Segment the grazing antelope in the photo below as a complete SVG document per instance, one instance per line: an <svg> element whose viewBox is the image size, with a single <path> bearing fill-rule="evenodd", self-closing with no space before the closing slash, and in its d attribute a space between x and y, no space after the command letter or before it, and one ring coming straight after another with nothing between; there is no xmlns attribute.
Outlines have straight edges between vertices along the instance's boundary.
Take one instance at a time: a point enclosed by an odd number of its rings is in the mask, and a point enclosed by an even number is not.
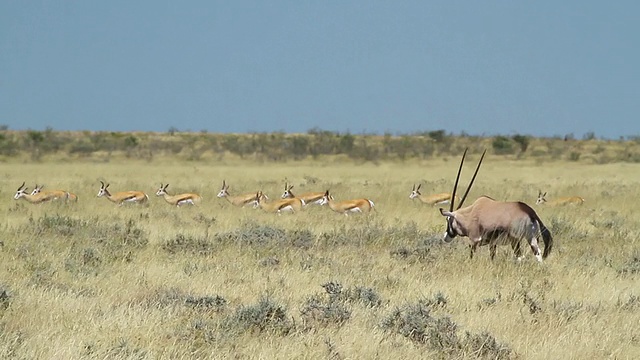
<svg viewBox="0 0 640 360"><path fill-rule="evenodd" d="M168 203L175 206L179 207L186 204L195 205L199 204L202 199L200 195L193 193L188 193L173 195L168 194L167 189L170 184L163 185L161 182L160 188L156 191L156 196L163 196L164 200Z"/></svg>
<svg viewBox="0 0 640 360"><path fill-rule="evenodd" d="M452 194L449 211L440 208L440 213L447 218L447 228L444 238L444 242L450 242L457 236L469 237L472 258L478 246L490 245L491 260L495 257L496 245L501 244L511 244L515 254L520 261L521 257L520 242L522 238L526 238L534 254L539 263L548 256L552 248L553 242L551 233L544 225L534 210L528 205L522 202L506 202L496 201L486 196L479 197L472 205L461 208L472 186L486 152L482 155L471 181L456 210L454 211L454 198L467 149L462 158ZM538 238L541 234L545 245L542 256L538 244Z"/></svg>
<svg viewBox="0 0 640 360"><path fill-rule="evenodd" d="M420 192L421 184L416 187L415 183L411 193L409 196L410 199L419 199L423 203L431 205L441 205L449 203L451 198L451 193L444 193L428 195L424 195ZM456 195L456 201L461 200Z"/></svg>
<svg viewBox="0 0 640 360"><path fill-rule="evenodd" d="M113 196L108 190L109 184L105 184L101 180L101 187L96 197L105 197L112 202L116 203L120 206L124 203L133 203L140 204L144 203L148 201L148 195L143 192L139 191L127 191L114 193Z"/></svg>
<svg viewBox="0 0 640 360"><path fill-rule="evenodd" d="M230 186L223 180L222 187L220 191L216 196L220 198L225 198L232 204L239 207L243 207L249 204L255 204L255 193L249 193L235 196L231 196L228 190ZM268 200L267 196L261 192L260 193L264 200Z"/></svg>
<svg viewBox="0 0 640 360"><path fill-rule="evenodd" d="M36 184L34 189L32 190L31 194L32 196L40 193L51 194L55 194L55 199L53 200L62 199L68 201L77 202L78 198L76 194L62 190L41 191L45 184L39 186Z"/></svg>
<svg viewBox="0 0 640 360"><path fill-rule="evenodd" d="M558 198L547 201L546 196L548 192L542 193L539 189L538 197L536 201L536 205L543 204L549 206L553 206L576 205L581 205L584 203L584 199L578 196Z"/></svg>
<svg viewBox="0 0 640 360"><path fill-rule="evenodd" d="M268 212L274 212L279 214L284 211L293 212L301 211L305 203L303 199L297 198L289 198L276 200L271 202L267 202L264 194L259 190L254 197L254 207L263 209Z"/></svg>
<svg viewBox="0 0 640 360"><path fill-rule="evenodd" d="M342 201L336 202L330 194L328 189L323 196L321 205L327 204L333 211L344 214L348 216L349 213L355 213L370 212L374 207L374 202L368 199L359 199Z"/></svg>
<svg viewBox="0 0 640 360"><path fill-rule="evenodd" d="M42 193L38 193L34 195L28 194L28 188L24 187L26 182L22 182L24 183L18 188L16 193L14 196L14 200L18 200L18 199L22 198L29 202L33 204L39 204L44 202L51 201L57 199L53 194Z"/></svg>
<svg viewBox="0 0 640 360"><path fill-rule="evenodd" d="M324 194L323 192L310 192L301 194L297 196L293 194L292 189L294 185L289 185L285 182L285 190L281 197L282 199L291 198L297 198L303 200L306 205L310 204L314 204L321 205Z"/></svg>

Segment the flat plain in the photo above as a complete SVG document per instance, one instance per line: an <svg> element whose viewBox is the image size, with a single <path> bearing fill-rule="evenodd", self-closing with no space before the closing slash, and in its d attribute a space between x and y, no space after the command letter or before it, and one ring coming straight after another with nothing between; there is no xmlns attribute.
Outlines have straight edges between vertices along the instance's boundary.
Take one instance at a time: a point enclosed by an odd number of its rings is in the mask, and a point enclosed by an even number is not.
<svg viewBox="0 0 640 360"><path fill-rule="evenodd" d="M512 358L535 359L640 358L640 186L640 165L627 163L589 164L579 162L514 160L488 155L466 203L484 194L499 200L524 201L533 206L554 236L554 250L543 263L537 263L527 246L524 261L515 262L510 246L500 247L493 262L483 246L472 260L463 238L446 245L441 240L446 225L437 208L408 199L413 185L421 183L424 194L451 191L459 160L453 157L395 163L361 164L348 161L294 161L273 164L248 161L178 161L156 158L149 162L123 159L96 163L86 160L32 163L5 162L0 164L0 358L48 359L309 358ZM373 214L345 216L319 206L310 206L298 213L277 215L250 208L239 208L216 196L224 179L230 186L231 195L264 191L271 200L279 198L287 181L298 192L330 190L337 200L367 198L376 203ZM64 189L78 194L78 203L32 204L12 197L23 180L30 187L44 182L45 190ZM102 181L110 183L110 191L142 190L150 196L147 206L118 206L96 195ZM169 183L173 192L196 192L204 198L199 206L173 207L154 194L161 183ZM547 207L534 205L539 189L549 197L580 196L586 200L582 206ZM464 191L479 157L469 156L459 185Z"/></svg>

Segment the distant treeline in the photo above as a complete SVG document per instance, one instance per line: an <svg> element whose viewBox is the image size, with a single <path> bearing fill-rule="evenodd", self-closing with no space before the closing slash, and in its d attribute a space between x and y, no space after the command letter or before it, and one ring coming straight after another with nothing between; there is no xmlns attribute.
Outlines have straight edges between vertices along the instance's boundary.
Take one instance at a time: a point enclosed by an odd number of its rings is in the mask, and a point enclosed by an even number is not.
<svg viewBox="0 0 640 360"><path fill-rule="evenodd" d="M473 153L479 153L488 148L494 155L509 156L515 159L528 158L551 160L588 161L596 163L619 162L640 162L640 137L615 140L597 139L593 133L586 133L580 141L569 135L563 137L539 138L518 134L507 136L473 136L465 134L454 135L443 130L426 131L403 135L354 134L312 129L303 134L291 134L279 132L267 133L225 134L201 132L181 132L173 128L164 133L150 132L70 132L47 129L43 131L30 130L22 131L12 131L4 127L0 129L0 156L6 160L13 157L27 160L40 161L52 156L64 156L72 158L83 158L120 156L150 159L157 157L169 156L190 161L198 161L212 158L238 157L242 159L277 162L295 160L316 159L329 156L340 156L357 161L399 161L447 156L458 156L466 147Z"/></svg>

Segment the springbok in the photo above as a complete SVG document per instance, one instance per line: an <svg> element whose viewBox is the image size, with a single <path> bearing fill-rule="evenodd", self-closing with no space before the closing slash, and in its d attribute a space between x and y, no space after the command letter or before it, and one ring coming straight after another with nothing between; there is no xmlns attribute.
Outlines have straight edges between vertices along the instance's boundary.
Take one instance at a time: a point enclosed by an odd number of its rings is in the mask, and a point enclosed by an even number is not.
<svg viewBox="0 0 640 360"><path fill-rule="evenodd" d="M298 198L302 200L306 205L310 204L314 204L321 205L324 194L323 192L309 192L297 195L296 197L291 190L295 186L285 183L285 190L281 197L282 199L291 198Z"/></svg>
<svg viewBox="0 0 640 360"><path fill-rule="evenodd" d="M105 197L112 202L116 203L120 206L124 203L133 203L140 204L144 203L148 201L148 195L143 192L139 191L127 191L114 193L113 196L108 190L109 184L105 184L101 180L101 187L96 197Z"/></svg>
<svg viewBox="0 0 640 360"><path fill-rule="evenodd" d="M301 211L305 203L303 199L297 198L289 198L276 200L271 202L267 202L264 194L259 190L254 197L254 208L260 208L268 212L274 212L279 214L283 212L296 212Z"/></svg>
<svg viewBox="0 0 640 360"><path fill-rule="evenodd" d="M369 212L373 210L374 204L372 200L361 198L363 199L358 199L342 201L336 202L330 194L328 189L324 194L320 205L328 204L329 207L334 211L348 216L349 213L358 213Z"/></svg>
<svg viewBox="0 0 640 360"><path fill-rule="evenodd" d="M230 195L229 191L229 186L224 179L223 182L222 187L220 191L216 196L220 198L226 198L233 206L243 207L249 204L255 204L255 193L250 193L234 196ZM260 193L264 200L268 200L267 196L261 192Z"/></svg>
<svg viewBox="0 0 640 360"><path fill-rule="evenodd" d="M410 199L419 199L423 203L430 205L441 205L448 204L451 199L451 193L443 193L428 195L423 195L420 191L421 185L420 183L417 187L414 183L411 194L409 196ZM456 201L461 200L456 195Z"/></svg>
<svg viewBox="0 0 640 360"><path fill-rule="evenodd" d="M18 200L18 199L22 198L33 204L37 204L58 199L52 194L43 193L39 193L32 195L28 193L28 188L24 187L26 182L23 183L17 190L14 196L14 200Z"/></svg>
<svg viewBox="0 0 640 360"><path fill-rule="evenodd" d="M511 244L518 261L522 259L520 244L522 238L527 239L534 255L539 262L548 256L552 249L553 241L551 233L544 225L534 210L528 205L522 202L503 202L494 200L486 196L479 197L472 205L461 208L472 186L486 152L483 153L467 189L454 212L454 199L460 175L467 150L464 151L452 193L449 211L440 208L440 213L447 218L447 228L444 238L444 242L450 242L457 236L468 237L470 243L471 259L478 246L489 245L491 259L495 258L496 246L500 244ZM541 235L545 245L543 254L541 255L537 239Z"/></svg>
<svg viewBox="0 0 640 360"><path fill-rule="evenodd" d="M547 192L542 193L539 189L538 197L536 201L536 205L543 204L547 206L553 206L576 205L582 205L586 201L582 198L577 196L569 197L565 197L553 199L551 201L547 201L546 196Z"/></svg>
<svg viewBox="0 0 640 360"><path fill-rule="evenodd" d="M185 193L176 195L172 195L168 194L167 189L170 184L163 185L161 182L160 188L156 191L156 196L163 196L164 200L171 205L179 207L186 204L195 205L199 204L202 199L200 195L193 193Z"/></svg>
<svg viewBox="0 0 640 360"><path fill-rule="evenodd" d="M54 194L55 200L60 199L67 201L77 202L79 197L75 194L67 191L61 190L54 190L46 191L48 190L43 191L44 184L42 185L37 185L37 183L31 193L32 196L40 193L47 194Z"/></svg>

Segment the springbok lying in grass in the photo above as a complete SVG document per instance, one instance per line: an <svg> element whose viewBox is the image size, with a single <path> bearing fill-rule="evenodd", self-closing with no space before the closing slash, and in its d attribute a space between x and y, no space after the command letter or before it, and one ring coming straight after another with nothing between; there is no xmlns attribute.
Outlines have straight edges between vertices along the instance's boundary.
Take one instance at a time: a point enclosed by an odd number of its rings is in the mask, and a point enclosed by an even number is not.
<svg viewBox="0 0 640 360"><path fill-rule="evenodd" d="M258 191L254 198L254 208L260 208L268 212L273 212L279 214L283 212L300 212L305 204L304 200L297 198L292 198L280 199L268 202L262 192Z"/></svg>
<svg viewBox="0 0 640 360"><path fill-rule="evenodd" d="M324 192L309 192L296 195L293 194L292 189L295 186L285 183L285 190L281 197L282 199L289 198L298 198L304 201L305 205L314 204L321 205L323 196L324 196Z"/></svg>
<svg viewBox="0 0 640 360"><path fill-rule="evenodd" d="M548 202L546 198L547 192L542 193L539 189L538 196L536 202L537 205L555 206L574 205L582 205L584 202L584 198L576 196L556 198Z"/></svg>
<svg viewBox="0 0 640 360"><path fill-rule="evenodd" d="M423 203L430 205L442 205L450 203L451 197L451 193L443 193L427 195L423 195L420 191L421 185L420 183L417 187L414 183L412 191L408 197L413 200L417 198L419 200ZM456 197L456 200L459 201L459 197Z"/></svg>
<svg viewBox="0 0 640 360"><path fill-rule="evenodd" d="M544 225L534 210L528 205L522 202L503 202L494 200L486 196L479 197L472 205L461 208L472 186L486 152L482 156L467 189L454 212L454 199L460 175L467 150L464 151L452 194L449 210L440 209L441 214L447 218L447 228L444 238L444 242L450 242L457 236L469 237L472 258L478 246L489 245L491 258L495 258L496 246L503 244L511 244L517 259L521 259L520 243L523 238L527 240L536 259L540 262L550 254L552 248L553 240L551 233ZM541 254L537 239L541 235L545 245L543 254Z"/></svg>
<svg viewBox="0 0 640 360"><path fill-rule="evenodd" d="M373 210L374 206L373 201L364 198L360 199L349 200L341 201L335 201L333 197L330 194L328 189L323 196L321 205L329 204L327 205L334 211L345 215L349 215L349 213L358 213L369 212Z"/></svg>
<svg viewBox="0 0 640 360"><path fill-rule="evenodd" d="M179 207L186 204L195 205L199 204L202 199L200 195L193 193L185 193L176 195L172 195L168 194L167 189L170 184L163 185L162 182L160 188L156 191L156 196L163 196L164 200L168 203L175 206Z"/></svg>
<svg viewBox="0 0 640 360"><path fill-rule="evenodd" d="M67 191L61 190L48 190L42 191L44 185L37 185L37 183L31 193L32 196L40 193L47 194L53 194L56 200L61 199L65 201L77 202L79 197L75 194Z"/></svg>
<svg viewBox="0 0 640 360"><path fill-rule="evenodd" d="M141 191L126 191L114 193L113 195L109 192L108 188L110 184L106 184L101 181L101 187L96 197L106 197L110 201L119 205L120 206L125 203L142 204L148 202L148 195Z"/></svg>
<svg viewBox="0 0 640 360"><path fill-rule="evenodd" d="M243 207L249 204L255 204L255 193L250 193L234 196L229 193L229 186L224 179L223 182L222 187L220 191L217 195L217 197L222 198L226 198L228 202L235 206ZM264 201L269 198L261 192Z"/></svg>

